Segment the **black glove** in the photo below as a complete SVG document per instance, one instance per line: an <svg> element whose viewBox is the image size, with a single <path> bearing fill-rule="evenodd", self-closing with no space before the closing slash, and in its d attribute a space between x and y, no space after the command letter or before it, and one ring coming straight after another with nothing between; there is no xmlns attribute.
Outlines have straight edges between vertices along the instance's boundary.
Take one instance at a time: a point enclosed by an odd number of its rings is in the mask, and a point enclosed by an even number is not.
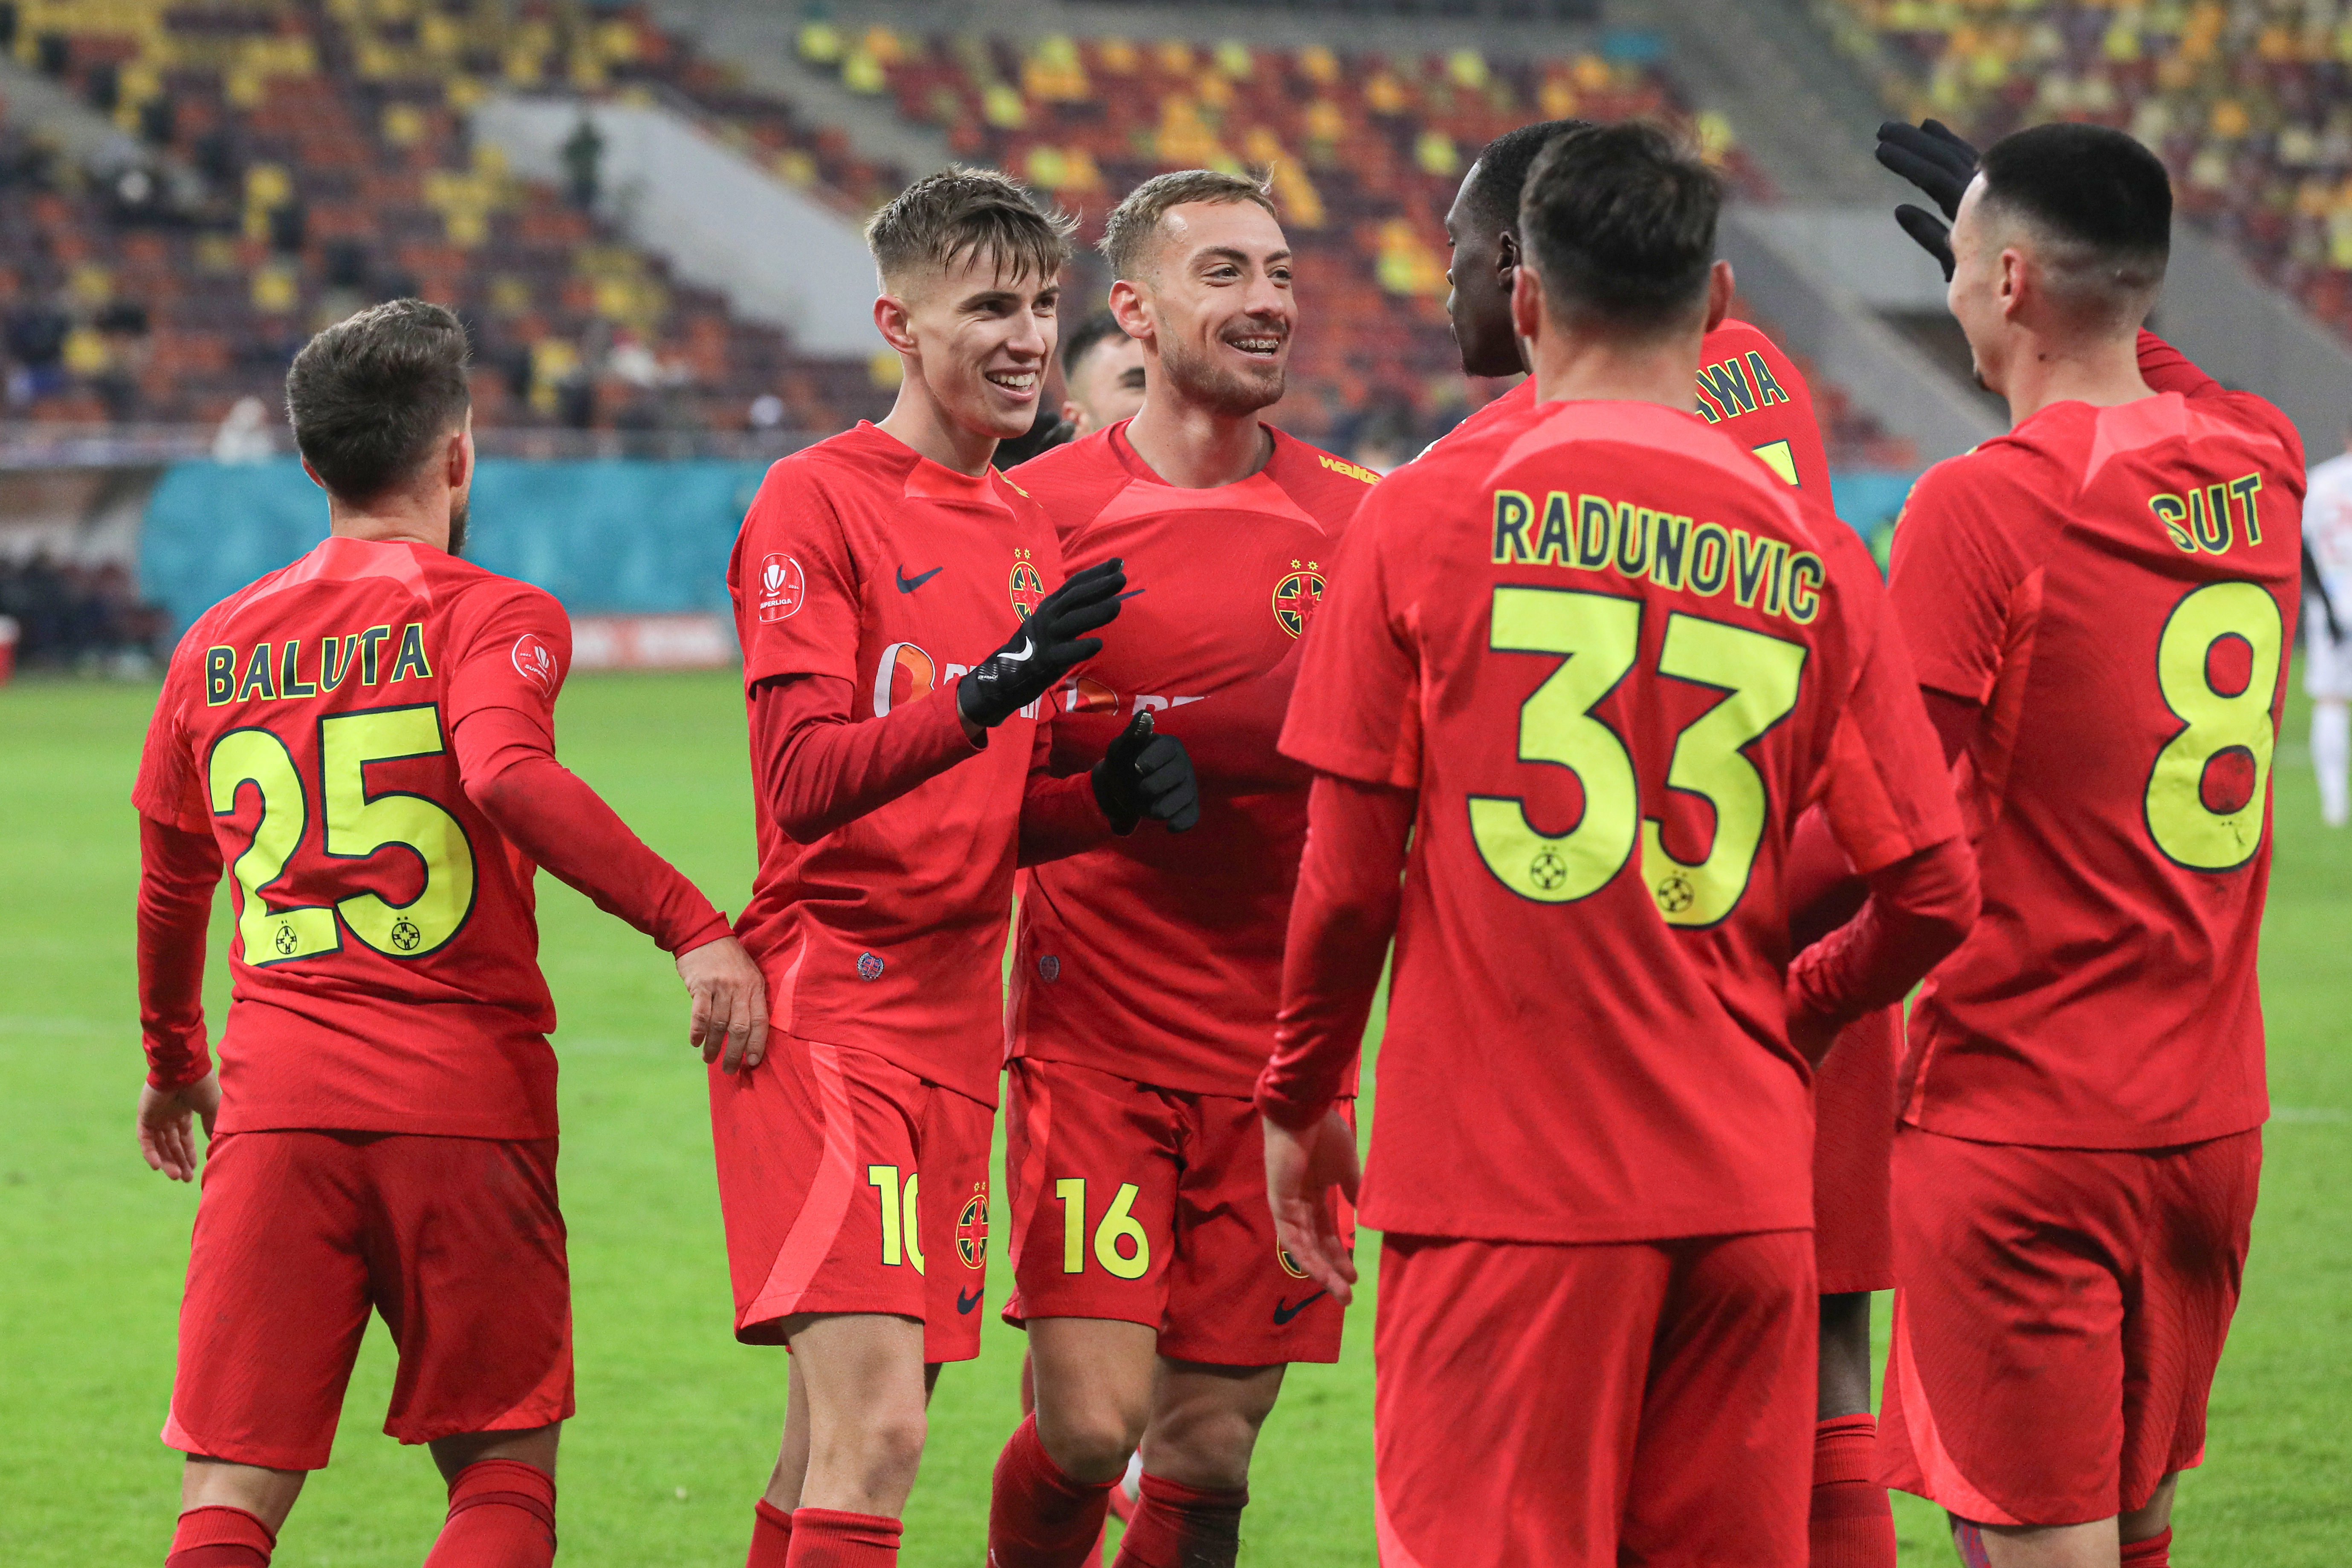
<svg viewBox="0 0 2352 1568"><path fill-rule="evenodd" d="M1978 151L1937 120L1928 119L1916 128L1901 121L1885 121L1879 129L1875 157L1881 164L1916 185L1939 206L1946 220L1956 217L1959 203L1979 165ZM1896 209L1895 219L1907 234L1937 261L1948 282L1955 270L1948 225L1920 207L1906 205Z"/></svg>
<svg viewBox="0 0 2352 1568"><path fill-rule="evenodd" d="M1139 710L1090 772L1096 799L1117 834L1125 836L1145 816L1165 822L1171 832L1184 832L1198 822L1201 813L1197 783L1188 753L1178 738L1156 733L1150 710Z"/></svg>
<svg viewBox="0 0 2352 1568"><path fill-rule="evenodd" d="M976 666L958 682L956 701L961 715L982 729L992 729L1051 689L1073 668L1101 651L1102 639L1083 636L1116 618L1126 583L1122 560L1113 559L1072 575L1037 605L1007 643Z"/></svg>

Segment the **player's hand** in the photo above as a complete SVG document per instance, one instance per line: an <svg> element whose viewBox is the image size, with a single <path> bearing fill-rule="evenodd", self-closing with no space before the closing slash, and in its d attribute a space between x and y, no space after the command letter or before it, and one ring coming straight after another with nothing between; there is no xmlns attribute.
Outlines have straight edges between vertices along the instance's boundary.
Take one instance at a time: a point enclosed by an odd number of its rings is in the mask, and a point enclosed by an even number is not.
<svg viewBox="0 0 2352 1568"><path fill-rule="evenodd" d="M1879 129L1876 156L1881 164L1915 184L1934 201L1948 221L1956 217L1959 203L1979 163L1977 150L1937 120L1928 119L1916 128L1901 121L1885 121ZM1948 225L1922 208L1906 205L1895 209L1896 221L1909 236L1937 261L1948 282L1956 269Z"/></svg>
<svg viewBox="0 0 2352 1568"><path fill-rule="evenodd" d="M141 1152L149 1166L179 1182L193 1181L197 1166L197 1153L193 1134L193 1121L199 1119L209 1142L221 1101L217 1070L174 1092L165 1093L142 1084L137 1110L137 1135Z"/></svg>
<svg viewBox="0 0 2352 1568"><path fill-rule="evenodd" d="M1201 813L1198 784L1188 753L1178 738L1156 733L1150 710L1139 710L1090 772L1096 798L1117 834L1129 834L1144 816L1164 822L1171 832L1185 832L1198 822Z"/></svg>
<svg viewBox="0 0 2352 1568"><path fill-rule="evenodd" d="M1355 1131L1335 1107L1307 1129L1293 1132L1266 1119L1264 1127L1269 1200L1276 1227L1278 1245L1307 1275L1344 1306L1350 1302L1358 1272L1340 1228L1330 1189L1337 1187L1351 1205L1358 1193L1359 1166Z"/></svg>
<svg viewBox="0 0 2352 1568"><path fill-rule="evenodd" d="M705 1063L719 1062L727 1073L759 1065L764 1055L768 1022L766 978L738 940L730 934L677 954L676 965L691 998L689 1044L700 1048Z"/></svg>
<svg viewBox="0 0 2352 1568"><path fill-rule="evenodd" d="M1083 635L1116 619L1126 584L1122 560L1113 559L1072 575L1037 605L1007 643L965 674L957 683L956 700L961 716L981 730L992 729L1062 681L1071 668L1101 652L1102 639Z"/></svg>

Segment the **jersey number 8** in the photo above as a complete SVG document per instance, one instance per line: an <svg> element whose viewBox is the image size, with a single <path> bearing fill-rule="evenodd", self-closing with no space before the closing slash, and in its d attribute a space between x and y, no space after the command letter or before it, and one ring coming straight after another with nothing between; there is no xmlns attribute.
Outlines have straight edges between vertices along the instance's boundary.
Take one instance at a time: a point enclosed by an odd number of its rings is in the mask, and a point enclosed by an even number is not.
<svg viewBox="0 0 2352 1568"><path fill-rule="evenodd" d="M271 908L267 892L287 879L287 865L300 849L308 831L310 796L289 749L275 732L257 726L230 730L214 744L207 768L211 807L217 816L233 814L246 784L258 789L262 808L251 841L232 867L242 891L239 931L245 962L257 965L287 963L341 950L341 927L347 927L369 947L397 960L424 957L444 946L463 925L473 906L476 860L462 826L443 806L423 796L400 791L371 795L363 772L369 763L438 754L445 751L436 708L426 704L331 716L320 721L324 854L331 859L362 859L392 845L411 850L424 865L425 884L413 902L396 907L372 891L352 894L332 903Z"/></svg>
<svg viewBox="0 0 2352 1568"><path fill-rule="evenodd" d="M2189 869L2231 870L2250 861L2262 841L2275 735L2273 715L2284 653L2284 624L2272 594L2249 581L2207 584L2183 596L2168 616L2157 647L2157 674L2163 700L2182 727L2158 753L2145 792L2145 816L2153 842L2170 860ZM2220 807L2209 803L2209 777L2215 763L2234 753L2251 761L2251 787L2242 802ZM2246 683L2231 691L2234 672L2222 676L2214 668L2217 648L2233 637L2250 651ZM2231 800L2237 791L2226 785L2211 792Z"/></svg>
<svg viewBox="0 0 2352 1568"><path fill-rule="evenodd" d="M1488 647L1496 650L1566 656L1520 709L1518 760L1567 767L1577 775L1584 795L1582 817L1566 834L1543 834L1527 817L1524 796L1471 795L1468 809L1473 838L1489 871L1516 894L1538 902L1566 903L1590 897L1610 884L1630 858L1639 830L1643 876L1662 918L1670 925L1705 928L1730 915L1746 890L1768 820L1765 781L1744 752L1795 708L1807 652L1803 646L1706 618L1671 612L1658 661L1660 674L1722 691L1724 698L1677 734L1667 773L1667 788L1700 795L1712 805L1716 826L1706 854L1696 863L1683 862L1666 847L1659 819L1642 816L1635 767L1621 736L1591 710L1630 673L1639 652L1643 605L1638 600L1570 590L1498 585L1494 594Z"/></svg>

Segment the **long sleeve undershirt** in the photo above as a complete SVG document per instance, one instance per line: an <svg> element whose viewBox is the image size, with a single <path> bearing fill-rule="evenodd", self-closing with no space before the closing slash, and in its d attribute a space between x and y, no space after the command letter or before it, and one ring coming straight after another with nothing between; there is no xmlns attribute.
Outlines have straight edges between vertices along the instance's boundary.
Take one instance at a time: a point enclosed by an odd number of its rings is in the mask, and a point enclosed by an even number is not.
<svg viewBox="0 0 2352 1568"><path fill-rule="evenodd" d="M1275 1050L1258 1082L1255 1098L1260 1112L1285 1128L1302 1129L1317 1121L1334 1102L1360 1048L1384 958L1398 921L1409 837L1417 804L1414 793L1318 773L1310 788L1308 832L1287 931Z"/></svg>
<svg viewBox="0 0 2352 1568"><path fill-rule="evenodd" d="M773 819L788 838L805 845L898 798L927 780L982 752L963 733L951 684L868 721L852 720L853 686L838 677L810 674L763 680L752 689L750 726L755 776ZM1055 779L1047 773L1054 725L1038 726L1022 809L1018 863L1024 866L1057 859L1093 847L1111 836L1111 826L1096 802L1088 776Z"/></svg>
<svg viewBox="0 0 2352 1568"><path fill-rule="evenodd" d="M136 950L142 1035L149 1067L148 1083L160 1092L172 1093L201 1079L213 1070L203 1009L202 987L212 901L223 870L223 855L213 834L194 832L141 816L142 875L137 907Z"/></svg>

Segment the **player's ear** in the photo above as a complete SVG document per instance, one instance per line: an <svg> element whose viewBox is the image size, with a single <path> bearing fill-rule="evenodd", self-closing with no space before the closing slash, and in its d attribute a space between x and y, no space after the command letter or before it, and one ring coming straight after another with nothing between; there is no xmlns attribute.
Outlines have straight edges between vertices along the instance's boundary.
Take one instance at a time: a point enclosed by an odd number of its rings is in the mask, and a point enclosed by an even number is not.
<svg viewBox="0 0 2352 1568"><path fill-rule="evenodd" d="M1511 311L1515 335L1523 342L1532 343L1540 338L1543 311L1543 297L1541 279L1533 266L1523 266L1517 268L1512 281Z"/></svg>
<svg viewBox="0 0 2352 1568"><path fill-rule="evenodd" d="M2022 307L2029 293L2033 292L2029 274L2031 269L2029 258L2014 246L2003 248L2000 258L2000 272L1996 292L2004 320L2013 320Z"/></svg>
<svg viewBox="0 0 2352 1568"><path fill-rule="evenodd" d="M1728 261L1718 259L1711 265L1707 292L1707 310L1705 331L1714 331L1726 318L1736 291L1736 278L1732 266Z"/></svg>
<svg viewBox="0 0 2352 1568"><path fill-rule="evenodd" d="M1090 433L1091 426L1085 410L1076 401L1066 399L1060 409L1060 418L1073 426L1073 440Z"/></svg>
<svg viewBox="0 0 2352 1568"><path fill-rule="evenodd" d="M300 458L302 470L314 484L323 491L327 488L308 458Z"/></svg>
<svg viewBox="0 0 2352 1568"><path fill-rule="evenodd" d="M1111 284L1108 296L1108 309L1122 331L1145 345L1148 351L1157 349L1155 325L1141 290L1130 280L1120 279Z"/></svg>
<svg viewBox="0 0 2352 1568"><path fill-rule="evenodd" d="M893 294L886 293L877 297L873 305L874 321L879 333L893 349L901 353L911 354L918 351L918 343L912 329L910 306L902 299Z"/></svg>
<svg viewBox="0 0 2352 1568"><path fill-rule="evenodd" d="M1498 235L1496 249L1496 277L1498 286L1507 291L1512 288L1514 275L1520 266L1521 258L1518 237L1506 229Z"/></svg>
<svg viewBox="0 0 2352 1568"><path fill-rule="evenodd" d="M469 486L476 458L472 430L472 414L469 407L461 425L449 437L445 457L445 476L448 488L454 492L464 493Z"/></svg>

